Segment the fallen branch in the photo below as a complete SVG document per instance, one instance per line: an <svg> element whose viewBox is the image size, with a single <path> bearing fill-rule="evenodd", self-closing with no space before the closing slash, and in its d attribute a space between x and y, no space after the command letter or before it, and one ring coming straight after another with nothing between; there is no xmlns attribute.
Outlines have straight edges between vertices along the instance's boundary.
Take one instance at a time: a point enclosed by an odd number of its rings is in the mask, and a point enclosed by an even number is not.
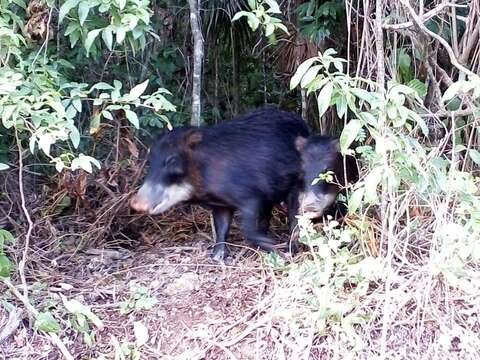
<svg viewBox="0 0 480 360"><path fill-rule="evenodd" d="M3 283L7 286L14 296L20 301L21 301L27 311L36 318L38 317L39 313L30 303L27 297L23 296L10 281L10 280L6 278L2 279ZM70 353L66 347L57 334L53 333L45 333L50 339L52 343L56 346L67 360L74 360L74 357Z"/></svg>
<svg viewBox="0 0 480 360"><path fill-rule="evenodd" d="M14 308L10 311L9 316L6 325L0 331L0 344L5 340L11 336L17 329L20 324L20 322L22 318L23 310Z"/></svg>

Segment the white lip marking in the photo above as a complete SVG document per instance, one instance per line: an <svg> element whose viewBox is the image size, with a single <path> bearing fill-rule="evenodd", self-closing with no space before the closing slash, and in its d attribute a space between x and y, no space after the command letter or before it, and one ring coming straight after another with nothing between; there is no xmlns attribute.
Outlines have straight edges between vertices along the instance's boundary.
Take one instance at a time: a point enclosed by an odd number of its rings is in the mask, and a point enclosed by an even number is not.
<svg viewBox="0 0 480 360"><path fill-rule="evenodd" d="M310 190L307 194L301 193L299 197L300 199L300 212L305 216L310 219L318 218L323 216L325 209L327 208L335 201L336 195L331 193L316 195L312 192Z"/></svg>
<svg viewBox="0 0 480 360"><path fill-rule="evenodd" d="M160 185L156 185L157 189L155 190L160 193L162 197L162 201L155 206L148 214L156 215L164 212L181 202L189 200L192 196L194 190L192 185L186 182L184 182L180 184L174 184L167 187L164 187Z"/></svg>

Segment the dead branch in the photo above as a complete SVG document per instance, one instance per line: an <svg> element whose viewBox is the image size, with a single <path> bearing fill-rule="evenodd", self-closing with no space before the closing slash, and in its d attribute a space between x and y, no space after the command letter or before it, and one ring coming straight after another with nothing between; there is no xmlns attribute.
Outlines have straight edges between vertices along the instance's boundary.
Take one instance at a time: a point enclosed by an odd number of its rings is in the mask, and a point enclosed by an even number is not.
<svg viewBox="0 0 480 360"><path fill-rule="evenodd" d="M16 140L19 156L19 165L18 169L19 177L18 183L21 200L21 207L28 223L28 227L27 232L25 236L25 240L23 253L22 258L18 265L18 269L23 289L23 296L28 299L28 288L25 276L25 267L27 259L31 234L33 230L33 223L30 216L29 212L26 206L23 183L23 152L17 130L15 130L15 134Z"/></svg>
<svg viewBox="0 0 480 360"><path fill-rule="evenodd" d="M449 55L450 61L454 67L455 66L459 70L470 76L477 76L473 72L468 69L461 64L460 64L448 42L439 35L429 30L424 24L407 0L400 0L401 3L406 7L410 14L416 26L423 32L429 35L435 39L440 43L441 43Z"/></svg>
<svg viewBox="0 0 480 360"><path fill-rule="evenodd" d="M376 0L375 17L375 32L376 42L375 40L376 48L377 74L376 78L379 90L382 95L385 91L385 62L384 58L383 35L382 25L383 9L383 0Z"/></svg>
<svg viewBox="0 0 480 360"><path fill-rule="evenodd" d="M466 5L460 5L453 3L443 3L438 6L424 14L421 18L420 16L419 19L422 23L428 22L427 21L436 16L445 10L446 8L451 7L455 8L460 7L466 7ZM415 25L413 21L403 22L405 23L393 24L382 24L383 29L388 30L404 30L414 26Z"/></svg>
<svg viewBox="0 0 480 360"><path fill-rule="evenodd" d="M20 309L15 308L10 311L7 323L6 324L0 332L0 344L14 333L17 329L20 324L21 318L22 320L22 315L23 311Z"/></svg>

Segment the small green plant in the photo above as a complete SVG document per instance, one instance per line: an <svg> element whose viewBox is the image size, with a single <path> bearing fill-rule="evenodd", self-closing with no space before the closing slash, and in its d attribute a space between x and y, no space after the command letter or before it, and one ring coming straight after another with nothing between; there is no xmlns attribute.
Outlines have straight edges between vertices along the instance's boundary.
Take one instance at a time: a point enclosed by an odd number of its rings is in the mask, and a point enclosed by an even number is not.
<svg viewBox="0 0 480 360"><path fill-rule="evenodd" d="M36 317L35 323L35 327L40 330L49 333L58 333L60 330L60 325L51 312L47 311L43 311L45 312L40 312Z"/></svg>
<svg viewBox="0 0 480 360"><path fill-rule="evenodd" d="M12 234L8 231L3 229L0 229L0 278L6 278L10 276L11 270L12 265L10 260L6 255L4 251L4 245L9 242L12 243L14 242L14 238Z"/></svg>
<svg viewBox="0 0 480 360"><path fill-rule="evenodd" d="M120 313L123 314L145 310L151 310L156 303L157 303L157 299L150 295L150 288L140 285L133 281L129 283L129 290L130 294L128 299L120 304Z"/></svg>
<svg viewBox="0 0 480 360"><path fill-rule="evenodd" d="M308 256L301 263L293 263L284 268L284 275L279 282L275 294L275 306L273 310L274 318L282 321L288 326L283 330L295 341L308 338L311 328L316 334L323 335L333 330L343 338L348 339L349 346L360 348L365 345L355 330L355 325L363 324L370 318L370 314L363 309L361 303L371 289L371 285L384 278L384 260L359 254L356 247L352 246L358 239L358 233L348 228L340 228L338 222L331 220L320 231L316 231L308 218L300 216L299 221L300 239L309 249ZM307 344L297 343L298 347L303 349Z"/></svg>
<svg viewBox="0 0 480 360"><path fill-rule="evenodd" d="M83 304L79 301L75 299L68 300L65 296L61 295L62 300L63 304L66 309L70 314L69 318L71 327L76 331L82 334L84 341L88 346L92 346L95 340L95 332L92 328L92 325L101 331L103 328L103 322L91 311L89 307Z"/></svg>

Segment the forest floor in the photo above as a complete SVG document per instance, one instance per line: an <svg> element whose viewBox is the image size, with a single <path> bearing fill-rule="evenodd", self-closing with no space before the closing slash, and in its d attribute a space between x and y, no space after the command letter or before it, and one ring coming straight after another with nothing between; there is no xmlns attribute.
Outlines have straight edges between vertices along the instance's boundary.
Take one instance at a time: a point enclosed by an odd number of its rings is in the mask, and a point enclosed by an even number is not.
<svg viewBox="0 0 480 360"><path fill-rule="evenodd" d="M126 215L115 219L124 227L111 226L107 242L95 246L79 245L90 233L81 233L65 219L59 218L53 223L46 221L37 225L52 234L49 241L31 244L29 263L26 271L30 302L37 310L50 312L60 325L58 336L75 359L105 359L228 360L345 359L374 359L379 355L382 328L375 322L356 331L365 341L366 347L358 351L348 348L345 333L337 324L321 334L317 334L315 315L305 303L292 301L297 291L296 285L288 289L281 288L282 279L287 275L275 271L266 262L266 254L247 249L235 220L231 230L232 258L225 266L210 261L209 253L213 244L209 213L198 208L184 207L155 218ZM403 306L407 320L393 324L387 340L388 359L441 359L447 353L449 359L479 359L462 355L459 336L442 340L440 328L435 321L425 321L420 332L410 318L411 306L409 302ZM62 355L46 334L38 330L32 317L23 312L7 340L0 341L0 359L17 360L61 359ZM0 335L8 322L7 303L20 309L24 306L8 291L0 285ZM271 232L280 241L286 241L287 229L284 215L277 212L272 221ZM73 300L87 306L100 321L95 326L95 318L86 321L88 328L77 321L88 318L89 310L64 304ZM127 242L123 230L133 228L139 231L127 234L132 237ZM301 263L306 254L295 257L295 263ZM38 229L35 236L42 239L48 239ZM304 317L289 316L298 310ZM19 284L20 278L13 278L12 283ZM18 250L19 256L13 261L18 264L21 254ZM55 233L61 227L64 233Z"/></svg>
<svg viewBox="0 0 480 360"><path fill-rule="evenodd" d="M170 228L135 249L122 248L107 250L88 248L83 251L64 254L39 263L33 273L36 280L30 291L30 300L41 308L50 307L61 326L60 337L75 359L122 359L121 353L132 353L126 359L135 359L135 352L143 359L282 359L282 354L271 354L275 340L275 330L262 319L264 302L271 290L274 273L262 264L261 255L240 245L244 243L235 222L232 229L231 240L240 246L232 249L232 257L227 265L220 265L211 261L209 255L213 242L209 228L209 214L202 210L184 211L170 213L162 222L176 221L180 215L190 228ZM59 351L44 334L34 330L33 323L25 316L15 333L0 346L0 359L61 359ZM91 324L86 333L96 332L91 345L86 345L83 334L66 320L73 316L61 308L61 294L69 299L76 299L87 306L103 323L100 329ZM273 226L273 233L287 229L276 216ZM0 324L7 319L7 313L0 313ZM45 296L49 298L49 305L44 300Z"/></svg>

